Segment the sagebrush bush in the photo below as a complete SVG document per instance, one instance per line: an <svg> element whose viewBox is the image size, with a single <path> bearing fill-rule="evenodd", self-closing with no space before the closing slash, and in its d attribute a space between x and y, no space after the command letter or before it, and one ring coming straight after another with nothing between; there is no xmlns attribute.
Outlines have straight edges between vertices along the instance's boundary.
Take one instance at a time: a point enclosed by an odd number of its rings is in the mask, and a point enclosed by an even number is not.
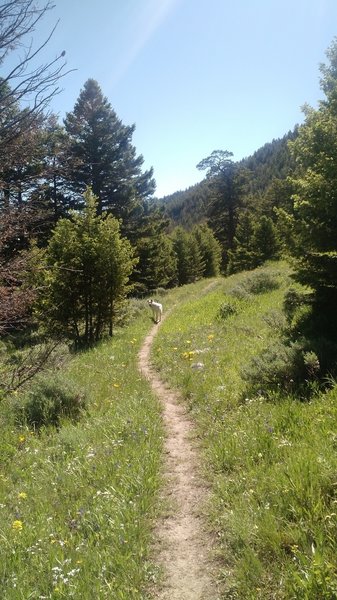
<svg viewBox="0 0 337 600"><path fill-rule="evenodd" d="M266 314L262 316L262 320L272 329L276 332L284 332L286 329L286 319L284 315L281 311L274 309L270 309Z"/></svg>
<svg viewBox="0 0 337 600"><path fill-rule="evenodd" d="M259 354L253 357L247 365L242 370L242 377L247 382L248 392L254 392L260 391L264 394L273 391L282 391L289 392L306 383L317 376L319 369L319 362L317 356L314 352L305 352L301 342L287 344L280 340L274 342Z"/></svg>
<svg viewBox="0 0 337 600"><path fill-rule="evenodd" d="M18 420L35 429L39 429L44 426L50 426L59 427L61 419L67 418L73 421L77 421L80 417L87 404L86 397L83 391L78 389L71 381L65 381L58 376L53 378L52 380L50 376L35 381L26 395L23 402L18 410Z"/></svg>
<svg viewBox="0 0 337 600"><path fill-rule="evenodd" d="M217 315L219 319L224 320L229 317L238 313L238 309L236 305L234 303L226 301L222 303L220 307Z"/></svg>
<svg viewBox="0 0 337 600"><path fill-rule="evenodd" d="M229 294L235 297L242 299L247 298L251 295L261 294L277 289L280 285L278 280L274 273L270 273L263 271L257 271L247 276L243 279L233 288L229 292Z"/></svg>

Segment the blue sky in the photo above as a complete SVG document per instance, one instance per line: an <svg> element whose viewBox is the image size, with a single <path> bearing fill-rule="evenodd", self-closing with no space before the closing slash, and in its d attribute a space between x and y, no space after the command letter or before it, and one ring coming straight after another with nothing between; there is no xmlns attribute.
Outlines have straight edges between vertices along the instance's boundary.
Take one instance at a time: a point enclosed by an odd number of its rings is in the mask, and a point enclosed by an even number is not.
<svg viewBox="0 0 337 600"><path fill-rule="evenodd" d="M337 0L73 0L55 0L56 6L36 32L35 41L41 41L53 22L60 19L56 32L47 47L49 57L65 49L68 67L77 69L63 80L63 93L54 99L51 108L62 116L72 110L85 81L90 77L96 79L119 117L126 125L137 124L133 140L138 153L143 155L146 168L153 166L159 197L187 187L202 179L205 174L196 170L196 164L215 149L230 150L236 161L249 155L265 143L282 136L304 119L300 108L306 102L315 107L322 96L319 85L319 64L326 61L325 52L337 33Z"/></svg>

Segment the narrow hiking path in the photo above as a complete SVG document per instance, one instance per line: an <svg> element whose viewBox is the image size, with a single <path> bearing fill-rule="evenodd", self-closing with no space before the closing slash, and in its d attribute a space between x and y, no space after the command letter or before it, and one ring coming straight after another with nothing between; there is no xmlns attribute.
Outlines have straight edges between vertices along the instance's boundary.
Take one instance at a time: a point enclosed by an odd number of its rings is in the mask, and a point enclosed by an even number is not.
<svg viewBox="0 0 337 600"><path fill-rule="evenodd" d="M212 540L205 527L202 512L207 496L207 487L200 476L198 451L193 440L193 425L177 392L170 389L161 381L156 371L151 367L150 354L153 339L160 325L154 325L145 339L139 355L139 370L149 381L152 388L162 403L164 424L166 432L165 445L165 487L162 493L163 498L169 501L169 513L163 516L157 525L156 531L158 540L157 560L164 573L163 588L156 592L156 598L163 600L219 600L211 555L212 551Z"/></svg>

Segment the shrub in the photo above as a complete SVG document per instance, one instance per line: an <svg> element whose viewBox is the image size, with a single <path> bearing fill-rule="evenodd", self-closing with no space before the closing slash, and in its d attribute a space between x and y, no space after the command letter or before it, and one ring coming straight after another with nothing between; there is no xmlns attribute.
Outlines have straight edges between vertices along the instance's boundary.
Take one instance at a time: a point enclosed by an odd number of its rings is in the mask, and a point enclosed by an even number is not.
<svg viewBox="0 0 337 600"><path fill-rule="evenodd" d="M221 305L218 312L218 318L224 320L233 315L237 314L238 312L237 306L230 302L225 302L221 304Z"/></svg>
<svg viewBox="0 0 337 600"><path fill-rule="evenodd" d="M243 298L247 298L250 294L254 295L268 292L278 288L280 284L274 274L263 271L257 271L257 272L250 274L229 292L232 296L243 299Z"/></svg>
<svg viewBox="0 0 337 600"><path fill-rule="evenodd" d="M86 406L86 399L84 394L70 382L57 377L53 379L47 378L40 379L35 382L27 393L24 401L19 410L19 420L36 429L46 426L50 426L59 427L61 419L67 418L77 422Z"/></svg>
<svg viewBox="0 0 337 600"><path fill-rule="evenodd" d="M254 357L246 367L242 369L242 377L247 381L248 387L248 391L255 393L260 390L266 393L281 390L287 392L292 391L317 376L319 369L319 364L317 356L314 352L305 352L300 341L287 345L281 341L276 341L258 355Z"/></svg>
<svg viewBox="0 0 337 600"><path fill-rule="evenodd" d="M266 313L262 317L263 321L272 329L277 332L282 332L286 330L286 320L284 314L280 311L275 309L271 309Z"/></svg>
<svg viewBox="0 0 337 600"><path fill-rule="evenodd" d="M293 288L290 288L286 293L284 299L283 306L286 317L288 322L291 323L298 308L302 306L308 302L308 295Z"/></svg>
<svg viewBox="0 0 337 600"><path fill-rule="evenodd" d="M273 274L264 272L257 272L251 275L247 278L246 283L247 291L252 294L259 294L271 291L279 287L279 283L276 278Z"/></svg>

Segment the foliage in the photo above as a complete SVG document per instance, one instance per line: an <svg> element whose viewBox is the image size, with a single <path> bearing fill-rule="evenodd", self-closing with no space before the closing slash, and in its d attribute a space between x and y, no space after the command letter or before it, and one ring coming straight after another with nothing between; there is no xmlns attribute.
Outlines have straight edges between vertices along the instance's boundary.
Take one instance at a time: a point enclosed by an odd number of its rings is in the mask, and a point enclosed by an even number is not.
<svg viewBox="0 0 337 600"><path fill-rule="evenodd" d="M205 277L216 277L220 274L221 258L221 247L219 242L218 242L209 226L205 224L195 225L191 231L192 237L194 237L197 243L198 248L201 254L203 267L202 276Z"/></svg>
<svg viewBox="0 0 337 600"><path fill-rule="evenodd" d="M41 285L38 302L39 318L48 325L51 330L72 336L77 346L82 343L91 344L98 341L107 328L111 336L120 304L124 301L128 290L128 281L135 261L130 243L120 236L119 222L110 215L103 218L96 215L96 200L89 188L85 195L86 208L83 213L73 215L73 220L61 219L56 226L48 246L45 257L45 268L42 274L44 285Z"/></svg>
<svg viewBox="0 0 337 600"><path fill-rule="evenodd" d="M143 156L136 156L136 151L131 141L136 126L125 126L117 116L95 80L89 79L84 85L73 111L68 113L65 120L65 127L70 139L67 158L69 169L69 185L79 195L79 201L87 186L91 187L94 194L98 199L97 208L98 215L108 209L114 216L126 222L132 212L140 203L154 192L155 183L152 177L153 173L152 169L143 173L141 169L143 162Z"/></svg>
<svg viewBox="0 0 337 600"><path fill-rule="evenodd" d="M39 379L34 382L26 394L18 408L18 418L21 425L34 429L39 429L42 427L51 426L58 427L63 419L69 419L76 422L80 417L87 405L87 401L84 394L73 384L69 381L64 381L61 377L49 376Z"/></svg>
<svg viewBox="0 0 337 600"><path fill-rule="evenodd" d="M167 233L168 225L168 220L162 215L164 213L151 204L144 203L142 213L137 220L136 228L137 230L132 237L135 248L136 254L139 260L131 278L134 285L135 292L139 295L148 293L159 287L170 287L176 283L176 279L177 261L173 246L172 240Z"/></svg>
<svg viewBox="0 0 337 600"><path fill-rule="evenodd" d="M301 386L304 382L317 376L319 369L319 364L317 356L314 352L306 352L301 342L287 344L280 339L266 347L261 353L256 355L242 368L242 377L247 383L247 389L246 393L251 394L261 393L263 395L270 395L271 392L290 392Z"/></svg>
<svg viewBox="0 0 337 600"><path fill-rule="evenodd" d="M302 306L307 304L310 299L310 295L298 289L291 287L286 291L283 304L284 312L289 323L291 323L298 309Z"/></svg>
<svg viewBox="0 0 337 600"><path fill-rule="evenodd" d="M192 282L201 277L203 269L201 252L196 245L196 240L194 240L194 245L192 245L192 239L190 234L181 227L177 227L172 233L171 236L174 251L177 258L177 281L178 285L183 285ZM192 256L193 252L197 251L197 255Z"/></svg>
<svg viewBox="0 0 337 600"><path fill-rule="evenodd" d="M258 221L251 212L247 210L240 213L232 250L228 251L229 261L227 271L231 273L252 269L262 264L266 261L277 257L278 249L278 245L276 231L272 219L266 215L262 215Z"/></svg>
<svg viewBox="0 0 337 600"><path fill-rule="evenodd" d="M222 243L223 257L223 263L226 264L227 260L226 252L233 248L234 238L237 224L238 212L242 202L244 180L243 173L243 169L240 170L237 164L231 159L232 153L227 151L214 150L210 156L202 160L197 166L198 169L207 171L207 178L211 185L211 201L208 214L209 223L213 230L217 238Z"/></svg>
<svg viewBox="0 0 337 600"><path fill-rule="evenodd" d="M228 265L227 270L229 274L252 269L257 266L257 258L255 254L254 239L255 220L251 212L247 210L245 210L240 213L233 243L233 247L228 253Z"/></svg>
<svg viewBox="0 0 337 600"><path fill-rule="evenodd" d="M209 184L207 180L203 181L190 187L183 191L177 191L156 201L157 205L163 208L175 227L180 226L190 230L193 226L204 222L210 193Z"/></svg>
<svg viewBox="0 0 337 600"><path fill-rule="evenodd" d="M278 288L280 286L280 282L275 271L261 268L256 270L252 273L248 274L244 273L243 275L235 285L229 289L229 294L238 298L247 298L251 295L262 294Z"/></svg>
<svg viewBox="0 0 337 600"><path fill-rule="evenodd" d="M55 368L60 366L64 360L65 348L57 341L45 340L47 341L33 341L33 336L20 343L17 333L11 340L8 336L3 339L5 340L0 346L0 391L5 393L13 392L24 386L46 369Z"/></svg>
<svg viewBox="0 0 337 600"><path fill-rule="evenodd" d="M236 315L238 311L238 306L232 302L230 302L226 301L221 304L218 313L219 319L224 320L231 316Z"/></svg>
<svg viewBox="0 0 337 600"><path fill-rule="evenodd" d="M292 251L296 259L296 279L313 290L317 308L313 313L314 318L323 311L327 314L327 325L333 336L336 330L335 307L337 295L336 259L337 255L336 236L337 209L336 154L337 112L336 102L337 90L336 62L337 58L337 40L334 40L328 52L330 65L321 67L322 77L321 86L326 95L326 100L322 101L318 109L305 108L305 124L299 128L298 138L291 145L291 149L296 160L297 170L292 180L295 189L294 200L294 216L295 246Z"/></svg>

